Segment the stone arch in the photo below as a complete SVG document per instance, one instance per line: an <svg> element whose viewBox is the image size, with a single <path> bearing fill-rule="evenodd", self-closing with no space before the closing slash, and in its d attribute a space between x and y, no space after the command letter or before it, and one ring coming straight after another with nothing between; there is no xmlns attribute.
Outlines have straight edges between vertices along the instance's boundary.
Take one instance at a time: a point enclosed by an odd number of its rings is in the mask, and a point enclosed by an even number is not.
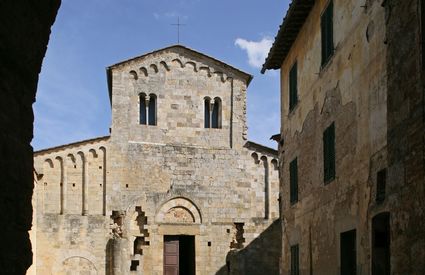
<svg viewBox="0 0 425 275"><path fill-rule="evenodd" d="M185 66L189 65L192 66L193 71L195 72L199 71L197 69L196 63L192 62L193 61L189 61L185 63Z"/></svg>
<svg viewBox="0 0 425 275"><path fill-rule="evenodd" d="M76 160L75 156L71 153L67 155L67 158L73 163L71 164L76 164Z"/></svg>
<svg viewBox="0 0 425 275"><path fill-rule="evenodd" d="M139 124L144 125L148 124L147 123L147 97L146 93L142 92L143 93L139 93L138 97L139 109Z"/></svg>
<svg viewBox="0 0 425 275"><path fill-rule="evenodd" d="M147 107L148 120L147 123L149 125L157 125L157 97L155 94L151 93L150 95L149 93L149 103Z"/></svg>
<svg viewBox="0 0 425 275"><path fill-rule="evenodd" d="M148 72L146 68L144 67L140 67L140 69L139 69L142 74L146 77L148 76Z"/></svg>
<svg viewBox="0 0 425 275"><path fill-rule="evenodd" d="M156 216L156 223L189 223L202 224L202 217L199 209L193 202L186 198L180 197L175 198L171 199L164 203L159 209Z"/></svg>
<svg viewBox="0 0 425 275"><path fill-rule="evenodd" d="M279 167L277 159L272 159L271 162L271 164L274 170L278 170Z"/></svg>
<svg viewBox="0 0 425 275"><path fill-rule="evenodd" d="M158 68L155 64L151 64L150 67L154 72L154 73L158 73Z"/></svg>
<svg viewBox="0 0 425 275"><path fill-rule="evenodd" d="M91 155L93 158L97 158L98 156L98 155L95 149L91 149L90 148L89 153L91 153Z"/></svg>
<svg viewBox="0 0 425 275"><path fill-rule="evenodd" d="M49 158L48 157L45 161L49 166L50 168L54 168L54 166L53 161Z"/></svg>
<svg viewBox="0 0 425 275"><path fill-rule="evenodd" d="M90 253L86 251L76 250L67 250L59 257L52 268L53 274L80 274L97 275L99 268L96 264L96 258ZM68 270L71 273L67 273Z"/></svg>
<svg viewBox="0 0 425 275"><path fill-rule="evenodd" d="M253 159L255 164L259 164L260 161L257 153L255 152L254 151L251 155L251 156Z"/></svg>
<svg viewBox="0 0 425 275"><path fill-rule="evenodd" d="M210 111L211 107L210 105L211 99L211 98L207 96L205 97L204 98L204 128L210 128L211 126L211 115Z"/></svg>
<svg viewBox="0 0 425 275"><path fill-rule="evenodd" d="M184 66L181 60L176 58L177 59L173 59L172 62L172 64L178 64L180 68L183 68Z"/></svg>
<svg viewBox="0 0 425 275"><path fill-rule="evenodd" d="M166 71L170 71L170 69L166 62L165 61L161 61L160 64L161 65L165 68Z"/></svg>
<svg viewBox="0 0 425 275"><path fill-rule="evenodd" d="M223 72L219 71L214 71L213 74L217 76L219 78L220 78L223 83L226 81L226 77L225 77Z"/></svg>
<svg viewBox="0 0 425 275"><path fill-rule="evenodd" d="M208 77L211 77L211 73L210 68L205 66L201 66L199 69L199 72L205 71Z"/></svg>
<svg viewBox="0 0 425 275"><path fill-rule="evenodd" d="M83 151L78 151L77 154L78 155L80 156L82 161L85 161L85 156Z"/></svg>
<svg viewBox="0 0 425 275"><path fill-rule="evenodd" d="M131 77L131 79L137 80L138 78L137 72L133 70L132 69L129 73Z"/></svg>
<svg viewBox="0 0 425 275"><path fill-rule="evenodd" d="M81 274L94 275L98 274L95 265L89 260L83 257L74 256L66 259L62 262L62 267L59 272L58 274L68 274L68 272L72 272L74 274Z"/></svg>
<svg viewBox="0 0 425 275"><path fill-rule="evenodd" d="M212 108L211 119L211 128L215 128L219 129L222 128L222 102L221 98L217 97L215 97L213 101L211 101Z"/></svg>

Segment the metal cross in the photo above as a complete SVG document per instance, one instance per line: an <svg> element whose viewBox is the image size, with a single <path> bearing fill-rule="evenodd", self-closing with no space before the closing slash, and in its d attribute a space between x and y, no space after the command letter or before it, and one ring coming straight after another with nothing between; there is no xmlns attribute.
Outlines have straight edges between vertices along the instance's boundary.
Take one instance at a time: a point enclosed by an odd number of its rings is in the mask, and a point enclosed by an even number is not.
<svg viewBox="0 0 425 275"><path fill-rule="evenodd" d="M178 44L180 44L180 26L183 26L187 24L180 24L179 17L178 15L178 20L177 24L172 24L170 25L177 26L177 36Z"/></svg>

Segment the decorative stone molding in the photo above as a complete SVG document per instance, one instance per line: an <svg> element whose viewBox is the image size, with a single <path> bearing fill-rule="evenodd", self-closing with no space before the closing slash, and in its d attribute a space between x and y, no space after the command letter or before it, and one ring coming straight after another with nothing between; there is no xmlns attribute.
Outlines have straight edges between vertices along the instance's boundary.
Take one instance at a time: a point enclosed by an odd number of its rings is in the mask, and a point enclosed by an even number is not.
<svg viewBox="0 0 425 275"><path fill-rule="evenodd" d="M181 68L179 69L187 68L191 70L196 73L201 72L206 72L208 77L215 76L221 79L222 82L231 81L234 77L228 76L223 72L216 70L204 65L194 61L187 61L185 62L178 58L175 58L168 62L164 60L160 61L158 65L153 63L139 67L140 76L148 77L156 74L160 72L160 71L165 72L169 72L173 68ZM130 78L135 80L139 80L139 74L134 70L129 70ZM167 63L176 64L171 66Z"/></svg>
<svg viewBox="0 0 425 275"><path fill-rule="evenodd" d="M201 224L202 222L201 214L199 210L194 203L185 198L179 197L178 198L174 198L168 201L161 206L156 216L156 223L190 223Z"/></svg>

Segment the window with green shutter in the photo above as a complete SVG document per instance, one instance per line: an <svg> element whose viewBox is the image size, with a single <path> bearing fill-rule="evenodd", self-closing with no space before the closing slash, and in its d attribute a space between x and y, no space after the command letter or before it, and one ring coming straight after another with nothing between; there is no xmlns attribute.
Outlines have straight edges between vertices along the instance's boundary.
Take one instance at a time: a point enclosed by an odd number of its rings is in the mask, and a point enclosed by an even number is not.
<svg viewBox="0 0 425 275"><path fill-rule="evenodd" d="M381 169L377 174L377 179L376 196L375 200L378 204L382 203L385 199L386 194L386 180L387 176L386 173L386 169Z"/></svg>
<svg viewBox="0 0 425 275"><path fill-rule="evenodd" d="M290 182L290 201L291 205L296 203L298 200L298 175L297 158L294 159L294 160L290 162L289 168Z"/></svg>
<svg viewBox="0 0 425 275"><path fill-rule="evenodd" d="M293 275L299 275L299 246L298 244L290 247L291 267L290 274Z"/></svg>
<svg viewBox="0 0 425 275"><path fill-rule="evenodd" d="M421 4L420 2L421 8L421 16L420 14L421 20L421 29L422 55L422 68L425 69L425 0L421 0Z"/></svg>
<svg viewBox="0 0 425 275"><path fill-rule="evenodd" d="M289 73L289 110L292 111L297 104L298 100L297 85L297 63L295 63L292 67Z"/></svg>
<svg viewBox="0 0 425 275"><path fill-rule="evenodd" d="M333 122L324 132L323 135L323 148L324 170L324 180L325 184L329 183L331 181L335 178L335 126Z"/></svg>
<svg viewBox="0 0 425 275"><path fill-rule="evenodd" d="M321 16L321 34L322 50L321 48L322 56L322 63L321 61L322 66L326 64L332 55L334 51L333 38L333 1L331 0Z"/></svg>

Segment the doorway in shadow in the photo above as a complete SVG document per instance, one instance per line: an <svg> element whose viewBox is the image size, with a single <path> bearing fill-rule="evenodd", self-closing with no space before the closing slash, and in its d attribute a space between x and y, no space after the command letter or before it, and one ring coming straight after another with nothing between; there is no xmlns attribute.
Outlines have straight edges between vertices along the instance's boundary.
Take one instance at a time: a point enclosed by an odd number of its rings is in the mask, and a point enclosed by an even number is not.
<svg viewBox="0 0 425 275"><path fill-rule="evenodd" d="M167 235L164 238L164 275L195 275L195 237L188 235L175 235L171 236Z"/></svg>
<svg viewBox="0 0 425 275"><path fill-rule="evenodd" d="M385 212L377 215L372 219L372 275L390 275L390 212Z"/></svg>

